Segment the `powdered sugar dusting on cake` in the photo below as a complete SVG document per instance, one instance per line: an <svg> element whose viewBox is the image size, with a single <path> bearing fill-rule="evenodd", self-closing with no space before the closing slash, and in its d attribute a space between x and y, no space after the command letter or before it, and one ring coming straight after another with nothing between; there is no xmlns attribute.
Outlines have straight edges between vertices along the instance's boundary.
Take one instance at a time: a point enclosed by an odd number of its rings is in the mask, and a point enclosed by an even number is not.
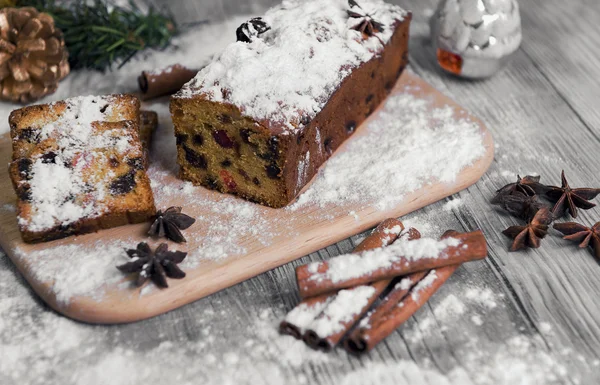
<svg viewBox="0 0 600 385"><path fill-rule="evenodd" d="M56 143L52 150L44 154L34 155L26 183L29 184L31 211L27 217L21 216L18 223L33 232L43 231L59 225L69 225L85 217L92 218L102 215L106 210L103 200L109 193L109 182L115 175L108 166L109 159L102 149L109 148L122 154L130 150L141 153L141 148L135 146L129 129L124 122L120 127L99 130L95 122L111 121L116 122L124 119L117 110L113 110L114 97L110 96L82 96L55 103L50 104L50 112L60 107L58 119L40 126L39 141L51 140ZM104 173L89 172L92 164Z"/></svg>
<svg viewBox="0 0 600 385"><path fill-rule="evenodd" d="M236 42L231 44L196 76L177 96L185 98L200 94L215 102L227 102L238 106L244 114L257 120L268 120L281 123L291 131L300 125L301 117L312 118L319 112L342 81L357 67L380 53L394 32L394 24L403 19L407 13L398 6L388 4L380 0L360 0L360 7L383 26L382 30L365 39L362 33L352 28L360 22L348 16L349 6L347 0L288 0L268 11L263 18L271 28L250 43Z"/></svg>
<svg viewBox="0 0 600 385"><path fill-rule="evenodd" d="M390 267L394 263L398 261L402 258L411 261L427 258L447 258L443 251L448 247L457 246L461 243L459 239L449 238L438 240L427 238L422 238L409 241L404 239L398 240L391 245L387 247L370 250L360 253L356 253L344 254L333 258L328 261L328 269L323 273L311 275L311 280L323 280L328 279L333 282L337 282L371 274L378 269ZM319 271L319 266L324 262L314 262L309 265L309 272L316 273Z"/></svg>

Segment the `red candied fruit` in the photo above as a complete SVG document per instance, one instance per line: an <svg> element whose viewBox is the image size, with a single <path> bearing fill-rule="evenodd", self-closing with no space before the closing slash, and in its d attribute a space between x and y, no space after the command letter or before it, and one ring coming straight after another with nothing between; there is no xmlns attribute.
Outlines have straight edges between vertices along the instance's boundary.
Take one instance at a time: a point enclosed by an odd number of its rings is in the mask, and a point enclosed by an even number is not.
<svg viewBox="0 0 600 385"><path fill-rule="evenodd" d="M232 176L229 172L225 170L221 170L220 172L220 176L222 180L224 185L229 189L227 190L236 190L237 186L236 182L234 181Z"/></svg>

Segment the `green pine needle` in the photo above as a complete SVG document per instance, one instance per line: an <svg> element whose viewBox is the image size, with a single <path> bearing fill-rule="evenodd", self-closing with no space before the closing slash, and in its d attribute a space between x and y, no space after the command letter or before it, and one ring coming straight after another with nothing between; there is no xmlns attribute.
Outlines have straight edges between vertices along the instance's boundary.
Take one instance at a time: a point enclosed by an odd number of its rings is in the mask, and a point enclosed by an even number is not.
<svg viewBox="0 0 600 385"><path fill-rule="evenodd" d="M54 19L56 27L63 31L66 46L69 52L69 61L72 69L89 68L103 71L107 69L112 69L113 64L119 63L119 69L139 52L147 48L164 49L169 45L172 37L178 33L178 29L172 15L167 12L161 13L150 7L146 15L130 0L128 9L111 4L106 0L95 0L91 2L84 0L78 0L63 2L56 0L16 0L17 6L33 6L41 12L49 13Z"/></svg>

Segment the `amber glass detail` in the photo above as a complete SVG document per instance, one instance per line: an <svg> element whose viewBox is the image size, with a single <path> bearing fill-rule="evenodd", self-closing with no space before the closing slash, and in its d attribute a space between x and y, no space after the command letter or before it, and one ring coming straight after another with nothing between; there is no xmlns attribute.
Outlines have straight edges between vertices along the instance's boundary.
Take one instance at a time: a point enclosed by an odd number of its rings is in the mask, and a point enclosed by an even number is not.
<svg viewBox="0 0 600 385"><path fill-rule="evenodd" d="M456 75L460 75L462 70L463 60L461 56L457 54L438 48L437 53L437 59L440 66L445 70Z"/></svg>

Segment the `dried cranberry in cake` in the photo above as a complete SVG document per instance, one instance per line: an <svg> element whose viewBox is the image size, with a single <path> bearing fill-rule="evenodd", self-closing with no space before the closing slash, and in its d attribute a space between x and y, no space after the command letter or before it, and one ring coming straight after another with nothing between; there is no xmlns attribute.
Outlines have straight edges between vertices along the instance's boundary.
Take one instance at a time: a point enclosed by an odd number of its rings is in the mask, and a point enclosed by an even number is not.
<svg viewBox="0 0 600 385"><path fill-rule="evenodd" d="M239 41L229 45L207 65L171 99L170 107L176 136L202 134L205 140L202 152L208 162L205 168L196 167L189 159L185 144L178 141L179 176L183 179L273 207L282 207L289 203L315 175L318 169L382 101L389 90L386 85L393 84L407 64L408 33L411 15L397 6L378 0L343 1L301 0L286 0L283 6L272 8L263 19L253 19L236 30ZM236 184L235 189L229 184L224 169L228 171ZM215 177L219 183L208 183Z"/></svg>
<svg viewBox="0 0 600 385"><path fill-rule="evenodd" d="M221 147L226 148L232 148L234 147L234 143L232 139L227 135L226 131L222 130L216 130L212 132L212 135L216 143L220 145Z"/></svg>
<svg viewBox="0 0 600 385"><path fill-rule="evenodd" d="M234 191L237 187L237 185L232 176L229 172L225 170L221 170L220 172L220 176L223 182L223 183L227 188L228 189Z"/></svg>
<svg viewBox="0 0 600 385"><path fill-rule="evenodd" d="M131 95L111 95L79 97L44 105L26 107L12 112L9 119L13 141L13 160L10 165L10 174L17 193L18 223L24 242L46 241L124 224L144 221L151 217L155 211L150 183L143 166L144 151L139 136L139 101ZM38 131L39 143L34 145L22 139L22 133L29 129Z"/></svg>

